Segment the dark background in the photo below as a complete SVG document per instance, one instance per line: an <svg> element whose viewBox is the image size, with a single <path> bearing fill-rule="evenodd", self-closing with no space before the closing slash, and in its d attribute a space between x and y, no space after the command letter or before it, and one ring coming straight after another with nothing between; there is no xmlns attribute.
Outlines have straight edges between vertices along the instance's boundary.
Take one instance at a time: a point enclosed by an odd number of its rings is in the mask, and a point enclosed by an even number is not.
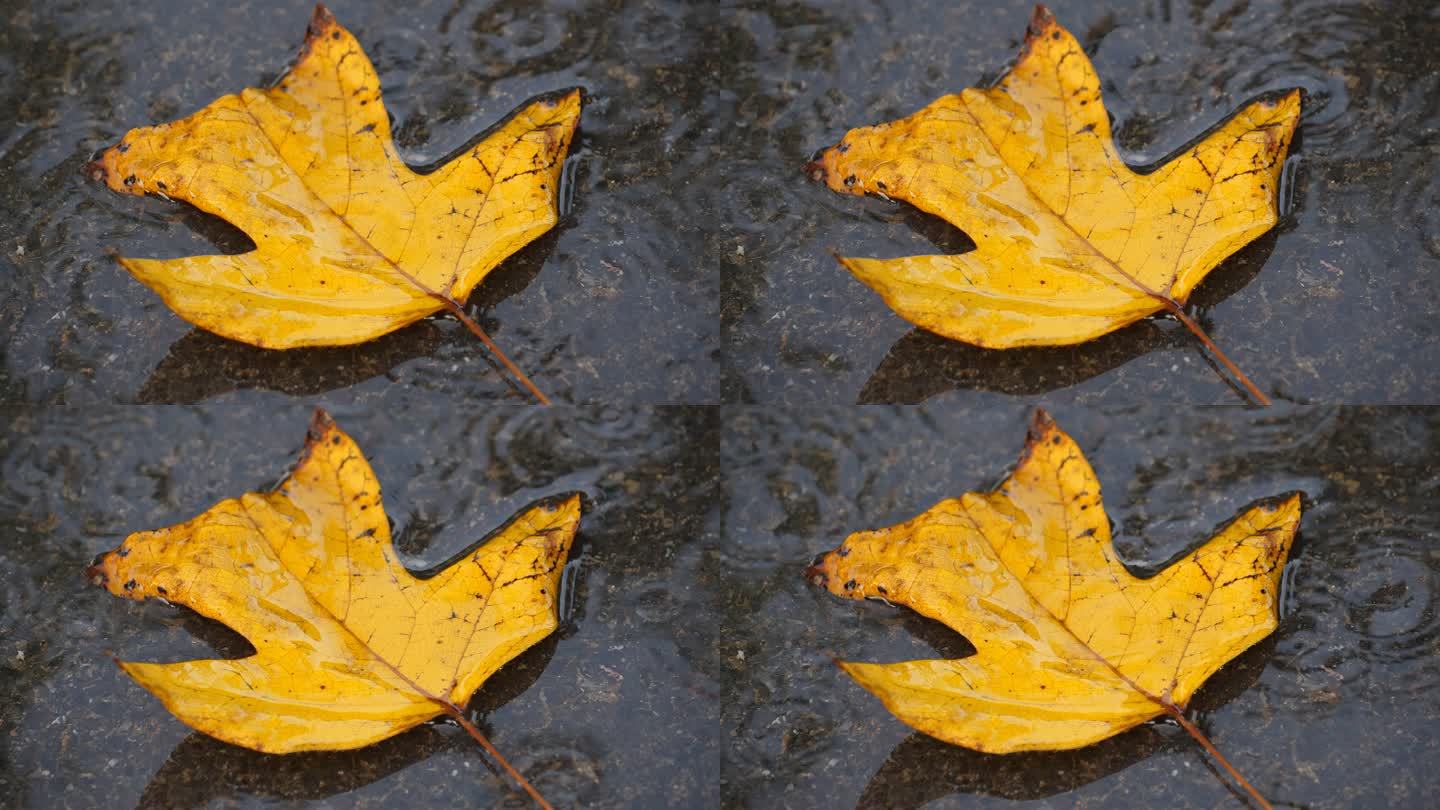
<svg viewBox="0 0 1440 810"><path fill-rule="evenodd" d="M1424 408L1331 408L1324 404L1435 403L1440 396L1440 239L1437 235L1440 7L1427 2L1207 0L1052 4L1093 55L1124 154L1137 166L1159 162L1258 93L1297 86L1306 92L1279 227L1214 271L1191 311L1282 408L1248 413L1178 323L1154 318L1083 347L988 353L918 333L830 260L829 250L880 257L966 249L964 236L902 206L835 195L804 177L803 163L850 128L904 116L941 94L996 77L1015 53L1031 10L1028 2L713 2L337 0L331 7L376 62L402 154L417 166L438 161L535 94L580 85L588 100L567 170L561 224L498 269L471 297L471 313L562 408L541 413L505 383L471 335L441 316L360 347L264 353L192 330L106 255L171 256L245 248L234 229L180 205L113 195L83 177L83 163L130 128L186 115L220 95L275 78L300 44L309 0L198 5L167 0L0 1L0 797L15 806L414 805L527 806L454 726L436 722L362 752L268 758L195 736L110 665L105 653L164 660L245 653L234 634L181 610L118 601L84 583L83 566L131 532L185 520L220 499L276 481L297 452L312 407L326 405L376 465L403 554L417 568L448 558L533 498L574 488L587 494L564 629L495 676L471 705L494 741L557 806L890 806L998 804L1240 806L1178 728L1154 723L1083 752L991 758L917 738L829 664L829 653L871 660L966 653L966 642L884 605L840 603L806 586L799 570L850 531L898 522L946 496L997 482L1018 452L1031 405L1044 402L1093 457L1128 561L1152 565L1196 541L1251 499L1298 487L1309 497L1279 632L1222 672L1197 700L1195 718L1279 807L1422 806L1436 784L1440 414ZM918 410L855 404L931 400ZM1207 411L1152 403L1220 404Z"/></svg>

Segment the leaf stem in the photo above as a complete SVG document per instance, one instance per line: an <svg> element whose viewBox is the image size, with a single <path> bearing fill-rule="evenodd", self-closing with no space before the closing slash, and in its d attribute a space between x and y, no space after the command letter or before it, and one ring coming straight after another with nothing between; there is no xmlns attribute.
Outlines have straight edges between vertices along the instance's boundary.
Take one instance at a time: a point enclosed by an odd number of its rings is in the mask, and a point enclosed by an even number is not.
<svg viewBox="0 0 1440 810"><path fill-rule="evenodd" d="M482 732L464 716L463 710L449 699L432 693L384 658L376 655L376 659L388 668L418 694L429 700L439 707L443 713L452 718L476 740L503 768L543 810L555 810L544 798L499 752Z"/></svg>
<svg viewBox="0 0 1440 810"><path fill-rule="evenodd" d="M468 316L458 302L446 296L439 296L448 310L485 344L487 348L539 403L547 406L552 404L549 398L538 388L527 375L506 356L481 327L478 323Z"/></svg>
<svg viewBox="0 0 1440 810"><path fill-rule="evenodd" d="M449 294L432 288L391 261L391 268L421 291L439 302L484 343L487 348L540 404L548 406L552 403L535 385L500 349L477 323L465 313L461 304Z"/></svg>
<svg viewBox="0 0 1440 810"><path fill-rule="evenodd" d="M435 694L425 688L389 661L370 650L376 659L418 694L438 706L443 713L453 718L485 749L543 810L555 810L539 793L499 752L478 728L465 717L462 709L449 699ZM338 621L335 614L322 606L322 610ZM362 640L361 644L368 650L368 646Z"/></svg>
<svg viewBox="0 0 1440 810"><path fill-rule="evenodd" d="M1227 760L1208 738L1206 734L1189 720L1179 708L1167 701L1160 702L1166 713L1174 719L1206 750L1255 801L1264 810L1274 810L1272 804L1234 767Z"/></svg>
<svg viewBox="0 0 1440 810"><path fill-rule="evenodd" d="M1165 296L1166 309L1180 321L1194 335L1199 339L1206 348L1229 372L1241 384L1261 407L1269 407L1272 403L1269 397L1258 388L1253 382L1214 342L1197 322L1177 303Z"/></svg>
<svg viewBox="0 0 1440 810"><path fill-rule="evenodd" d="M459 707L447 700L435 698L436 702L440 704L447 715L451 717L479 743L525 791L542 810L553 810L552 806L499 752L478 727L469 721Z"/></svg>
<svg viewBox="0 0 1440 810"><path fill-rule="evenodd" d="M1193 334L1248 392L1261 407L1268 407L1273 403L1235 363L1231 361L1195 320L1185 312L1183 306L1169 295L1152 288L1124 269L1111 261L1112 267L1121 277L1145 294L1156 300L1165 310L1173 315Z"/></svg>

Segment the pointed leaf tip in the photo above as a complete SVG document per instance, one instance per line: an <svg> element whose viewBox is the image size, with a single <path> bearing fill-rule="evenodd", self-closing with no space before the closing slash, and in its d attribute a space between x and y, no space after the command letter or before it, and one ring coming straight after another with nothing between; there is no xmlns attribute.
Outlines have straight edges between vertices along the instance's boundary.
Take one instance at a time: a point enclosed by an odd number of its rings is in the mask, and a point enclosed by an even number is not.
<svg viewBox="0 0 1440 810"><path fill-rule="evenodd" d="M334 15L323 2L318 2L313 10L307 33L313 36L318 36L329 28L338 24Z"/></svg>
<svg viewBox="0 0 1440 810"><path fill-rule="evenodd" d="M323 432L335 426L335 422L333 418L324 407L317 406L312 415L311 426L312 431Z"/></svg>
<svg viewBox="0 0 1440 810"><path fill-rule="evenodd" d="M1037 4L1034 9L1027 30L1027 36L1038 36L1057 23L1056 18L1048 7L1043 4Z"/></svg>
<svg viewBox="0 0 1440 810"><path fill-rule="evenodd" d="M1029 431L1033 435L1042 435L1052 429L1056 428L1056 423L1054 419L1044 407L1037 406L1032 414Z"/></svg>

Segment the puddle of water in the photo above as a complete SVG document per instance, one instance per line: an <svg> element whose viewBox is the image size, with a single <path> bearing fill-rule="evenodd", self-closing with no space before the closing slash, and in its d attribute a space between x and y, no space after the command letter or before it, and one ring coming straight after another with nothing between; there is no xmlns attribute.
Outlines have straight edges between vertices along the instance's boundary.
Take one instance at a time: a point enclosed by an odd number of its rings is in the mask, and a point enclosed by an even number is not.
<svg viewBox="0 0 1440 810"><path fill-rule="evenodd" d="M728 665L721 708L727 729L724 804L733 807L846 807L1007 806L1013 801L1191 807L1237 806L1191 740L1176 726L1155 722L1081 751L988 756L936 742L910 730L831 664L831 656L869 662L964 656L972 649L954 633L903 608L834 599L802 578L804 566L853 531L892 525L967 489L989 489L1013 463L1023 442L1028 414L1022 406L968 409L929 405L916 408L836 408L780 413L757 407L731 408L723 426L726 543L709 562L728 575L716 608L722 618L719 651ZM1223 752L1279 807L1423 806L1440 784L1426 763L1437 751L1432 725L1440 718L1440 535L1432 497L1440 479L1440 414L1433 409L1291 408L1258 414L1236 407L1207 410L1146 407L1093 410L1068 405L1053 412L1097 470L1123 558L1135 568L1153 568L1192 545L1252 500L1295 488L1305 493L1306 509L1282 599L1286 606L1279 631L1216 674L1193 702L1197 718Z"/></svg>

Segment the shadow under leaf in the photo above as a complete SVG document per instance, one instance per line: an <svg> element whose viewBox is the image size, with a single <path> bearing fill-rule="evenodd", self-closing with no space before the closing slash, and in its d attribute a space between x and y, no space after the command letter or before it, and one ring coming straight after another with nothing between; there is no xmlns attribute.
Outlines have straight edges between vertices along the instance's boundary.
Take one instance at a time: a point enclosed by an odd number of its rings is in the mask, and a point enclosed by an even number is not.
<svg viewBox="0 0 1440 810"><path fill-rule="evenodd" d="M543 269L559 240L559 235L565 223L563 219L556 226L526 245L504 260L498 267L491 271L469 296L467 307L484 312L491 310L509 298L526 290Z"/></svg>
<svg viewBox="0 0 1440 810"><path fill-rule="evenodd" d="M997 350L968 345L915 327L895 342L860 391L859 404L915 404L948 391L964 389L995 392L1019 396L1043 394L1073 386L1117 368L1151 351L1182 347L1191 338L1179 324L1164 324L1148 319L1081 345Z"/></svg>
<svg viewBox="0 0 1440 810"><path fill-rule="evenodd" d="M182 740L147 785L137 805L143 807L196 808L248 796L284 801L320 800L357 790L424 760L439 752L468 746L490 767L488 758L472 739L456 728L446 729L432 721L396 736L364 748L347 751L308 752L280 755L256 752L226 743L197 732ZM532 687L556 651L558 640L554 633L499 669L472 698L466 714L485 716Z"/></svg>
<svg viewBox="0 0 1440 810"><path fill-rule="evenodd" d="M915 328L895 342L865 384L858 397L859 404L913 404L952 390L969 389L1021 396L1039 395L1071 387L1110 371L1148 353L1199 344L1183 327L1172 321L1152 317L1079 345L996 350L970 345ZM1190 310L1203 325L1205 312L1250 283L1260 273L1278 238L1274 229L1227 260L1192 294Z"/></svg>
<svg viewBox="0 0 1440 810"><path fill-rule="evenodd" d="M1013 800L1038 800L1072 791L1123 770L1159 752L1196 744L1173 724L1153 721L1085 748L1063 751L1039 751L1008 754L987 754L946 743L917 731L896 746L867 785L856 807L911 810L952 794L977 794ZM1273 633L1216 672L1196 695L1187 714L1204 728L1206 715L1251 687L1262 673L1277 641Z"/></svg>
<svg viewBox="0 0 1440 810"><path fill-rule="evenodd" d="M1004 755L986 754L946 743L917 731L899 743L867 785L856 807L910 810L952 794L979 794L1014 800L1038 800L1071 791L1123 769L1163 749L1184 742L1176 736L1163 734L1152 726L1143 726L1083 749L1048 752L1026 752Z"/></svg>
<svg viewBox="0 0 1440 810"><path fill-rule="evenodd" d="M427 724L366 748L352 751L308 752L283 755L267 754L240 748L199 733L190 734L173 749L168 759L147 785L139 801L139 807L196 808L248 796L287 801L323 799L356 790L388 776L451 746L463 743L458 735L443 733L438 727Z"/></svg>
<svg viewBox="0 0 1440 810"><path fill-rule="evenodd" d="M259 348L223 338L196 328L175 342L136 395L140 403L190 403L238 390L263 389L302 397L353 386L380 375L409 360L432 353L445 339L445 332L433 321L425 320L358 346L291 349L283 351Z"/></svg>

